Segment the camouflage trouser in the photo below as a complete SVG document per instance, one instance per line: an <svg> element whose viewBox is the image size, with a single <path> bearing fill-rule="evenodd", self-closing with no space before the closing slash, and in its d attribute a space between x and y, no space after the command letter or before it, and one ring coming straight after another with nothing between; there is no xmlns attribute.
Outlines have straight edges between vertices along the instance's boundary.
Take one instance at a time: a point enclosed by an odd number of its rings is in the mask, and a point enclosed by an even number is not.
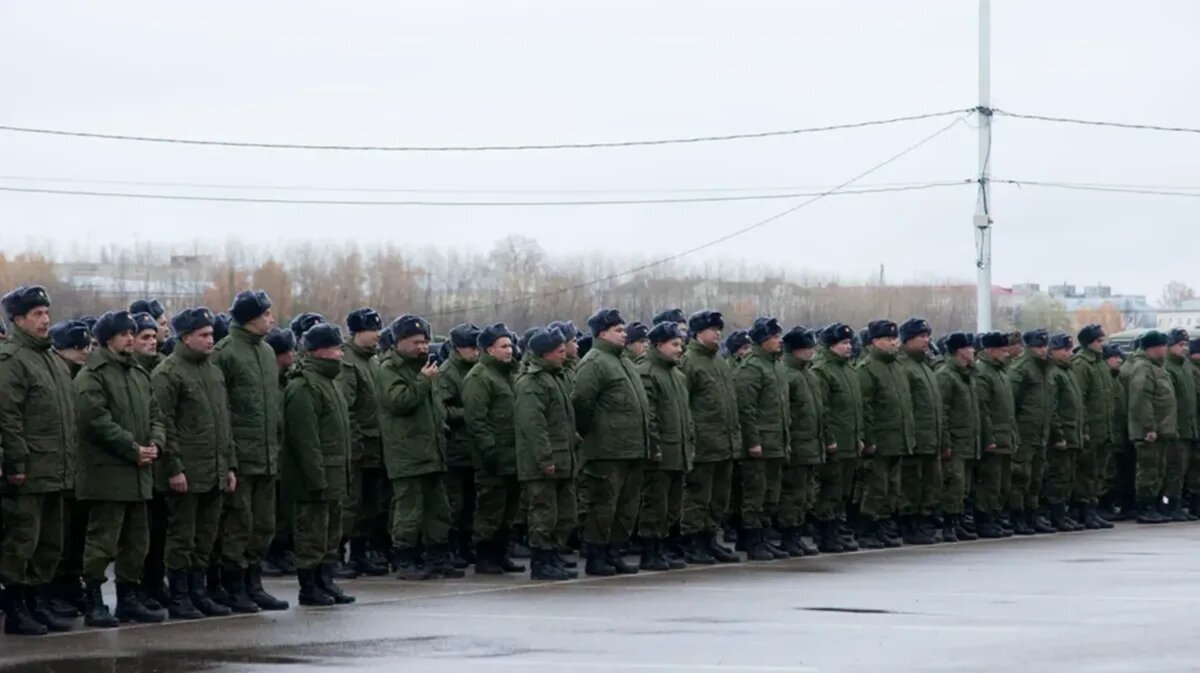
<svg viewBox="0 0 1200 673"><path fill-rule="evenodd" d="M721 525L729 506L732 472L734 463L731 459L717 462L695 463L691 471L684 476L684 487L681 526L682 533L688 535L704 532L716 532Z"/></svg>
<svg viewBox="0 0 1200 673"><path fill-rule="evenodd" d="M260 563L267 552L276 531L277 512L276 477L267 475L238 475L236 490L226 497L221 520L221 564L228 569L241 568Z"/></svg>
<svg viewBox="0 0 1200 673"><path fill-rule="evenodd" d="M341 531L344 537L368 538L379 524L379 518L385 515L387 508L383 486L386 481L386 476L383 469L378 467L367 467L360 463L350 463L346 504L342 509Z"/></svg>
<svg viewBox="0 0 1200 673"><path fill-rule="evenodd" d="M616 545L624 544L632 534L639 508L644 465L642 460L591 460L583 468L582 480L586 485L588 500L588 513L582 529L583 540L591 546Z"/></svg>
<svg viewBox="0 0 1200 673"><path fill-rule="evenodd" d="M748 458L740 461L742 493L741 514L742 527L749 529L758 529L770 527L778 507L782 478L782 472L787 458Z"/></svg>
<svg viewBox="0 0 1200 673"><path fill-rule="evenodd" d="M1118 450L1114 450L1109 460L1106 481L1106 491L1107 499L1117 505L1124 507L1134 505L1136 500L1136 475L1137 451L1131 446L1123 446Z"/></svg>
<svg viewBox="0 0 1200 673"><path fill-rule="evenodd" d="M1162 496L1165 484L1166 456L1167 447L1169 440L1160 439L1154 442L1139 441L1135 443L1136 459L1136 470L1135 489L1137 500L1158 500Z"/></svg>
<svg viewBox="0 0 1200 673"><path fill-rule="evenodd" d="M469 466L462 467L456 466L450 466L445 475L445 486L451 513L451 530L457 534L467 535L473 530L476 502L475 469Z"/></svg>
<svg viewBox="0 0 1200 673"><path fill-rule="evenodd" d="M314 501L297 501L294 506L293 525L293 532L295 551L295 564L298 569L315 569L328 560L334 560L338 558L342 534L343 511L340 499L335 498L330 500Z"/></svg>
<svg viewBox="0 0 1200 673"><path fill-rule="evenodd" d="M974 481L978 461L974 458L968 458L955 452L948 460L943 461L941 465L943 478L941 500L941 507L944 513L952 515L961 515L964 511L964 503L968 495L968 488Z"/></svg>
<svg viewBox="0 0 1200 673"><path fill-rule="evenodd" d="M1188 468L1187 475L1185 481L1185 489L1188 494L1194 497L1200 496L1200 441L1192 443L1189 453Z"/></svg>
<svg viewBox="0 0 1200 673"><path fill-rule="evenodd" d="M1190 452L1192 443L1192 439L1173 439L1168 441L1168 447L1166 451L1165 468L1163 494L1173 503L1179 502L1182 496L1185 481L1189 465Z"/></svg>
<svg viewBox="0 0 1200 673"><path fill-rule="evenodd" d="M809 514L815 506L817 493L820 464L797 464L793 462L783 468L781 491L778 512L778 525L784 528L797 528L803 526Z"/></svg>
<svg viewBox="0 0 1200 673"><path fill-rule="evenodd" d="M896 513L894 509L901 492L901 456L892 456L871 455L862 459L864 477L860 511L865 519L874 521L886 519Z"/></svg>
<svg viewBox="0 0 1200 673"><path fill-rule="evenodd" d="M392 479L391 484L393 494L391 503L392 539L394 546L406 549L414 549L424 542L425 546L447 544L450 527L450 511L444 484L444 473L439 472L417 476Z"/></svg>
<svg viewBox="0 0 1200 673"><path fill-rule="evenodd" d="M146 502L93 501L89 502L89 521L83 556L83 576L89 579L104 581L108 564L113 563L116 581L122 583L141 583L142 571L149 544L149 528Z"/></svg>
<svg viewBox="0 0 1200 673"><path fill-rule="evenodd" d="M57 571L57 577L76 578L82 576L82 569L83 547L86 536L88 518L86 501L79 500L70 492L64 492L63 527L64 534L62 555Z"/></svg>
<svg viewBox="0 0 1200 673"><path fill-rule="evenodd" d="M1040 506L1039 497L1042 491L1046 468L1047 448L1042 444L1023 439L1021 447L1012 455L1011 466L1011 487L1008 492L1007 505L1010 510L1036 512Z"/></svg>
<svg viewBox="0 0 1200 673"><path fill-rule="evenodd" d="M1103 477L1102 464L1109 452L1108 447L1092 445L1081 448L1078 453L1075 464L1073 493L1071 499L1076 504L1094 506L1098 504L1102 489L1102 483Z"/></svg>
<svg viewBox="0 0 1200 673"><path fill-rule="evenodd" d="M1047 449L1047 466L1044 484L1044 493L1047 504L1052 506L1068 504L1072 501L1073 489L1075 498L1080 498L1077 489L1080 482L1077 472L1079 465L1083 462L1079 454L1087 449L1061 448L1052 446Z"/></svg>
<svg viewBox="0 0 1200 673"><path fill-rule="evenodd" d="M529 504L528 515L528 539L530 548L538 550L550 550L560 547L565 547L577 521L576 504L576 495L573 479L551 479L547 478L527 481L520 484Z"/></svg>
<svg viewBox="0 0 1200 673"><path fill-rule="evenodd" d="M1000 514L1003 507L1007 504L1006 495L1010 491L1012 455L995 453L984 451L976 470L976 509L983 513L995 516Z"/></svg>
<svg viewBox="0 0 1200 673"><path fill-rule="evenodd" d="M166 504L168 516L165 550L165 566L171 570L182 570L210 566L215 560L214 551L224 499L222 490L215 488L209 491L181 494L171 493L166 495Z"/></svg>
<svg viewBox="0 0 1200 673"><path fill-rule="evenodd" d="M684 473L680 470L665 470L648 467L644 471L638 525L639 536L645 539L665 539L669 534L671 527L680 521L682 506L682 497Z"/></svg>
<svg viewBox="0 0 1200 673"><path fill-rule="evenodd" d="M63 550L63 492L31 494L19 492L15 494L5 494L0 500L5 528L5 533L0 551L0 583L7 585L42 585L54 580Z"/></svg>
<svg viewBox="0 0 1200 673"><path fill-rule="evenodd" d="M939 454L920 454L901 458L901 499L900 514L908 516L930 516L941 506L943 481L941 458Z"/></svg>
<svg viewBox="0 0 1200 673"><path fill-rule="evenodd" d="M838 457L831 459L819 467L818 474L819 481L817 503L813 513L816 519L823 522L832 521L845 515L847 502L859 461L858 457Z"/></svg>
<svg viewBox="0 0 1200 673"><path fill-rule="evenodd" d="M519 509L521 493L520 483L515 475L503 476L491 476L477 472L475 478L475 498L476 506L473 525L474 543L506 540Z"/></svg>

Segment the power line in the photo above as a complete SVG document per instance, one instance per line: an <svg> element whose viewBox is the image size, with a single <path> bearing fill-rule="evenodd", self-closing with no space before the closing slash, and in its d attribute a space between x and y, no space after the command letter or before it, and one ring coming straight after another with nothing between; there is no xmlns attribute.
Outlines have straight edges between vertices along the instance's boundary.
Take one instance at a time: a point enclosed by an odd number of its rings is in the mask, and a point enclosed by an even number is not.
<svg viewBox="0 0 1200 673"><path fill-rule="evenodd" d="M1133 194L1200 198L1200 192L1178 191L1148 187L1133 187L1107 186L1095 184L1029 180L997 179L991 182L1022 187L1027 186L1062 189L1080 191Z"/></svg>
<svg viewBox="0 0 1200 673"><path fill-rule="evenodd" d="M64 184L103 185L226 190L336 193L476 194L660 194L683 193L755 193L779 191L821 191L829 189L833 185L783 185L714 187L588 188L577 189L563 188L524 189L480 188L358 187L338 186L216 183L57 177L51 176L0 175L0 181ZM954 182L953 180L866 183L861 187L907 187L928 184L932 182Z"/></svg>
<svg viewBox="0 0 1200 673"><path fill-rule="evenodd" d="M994 114L1020 119L1057 123L1140 130L1148 130L1166 132L1176 132L1200 134L1200 128L1163 126L1159 125L1093 120L1030 114L1014 113L999 109L991 109Z"/></svg>
<svg viewBox="0 0 1200 673"><path fill-rule="evenodd" d="M825 192L819 194L775 214L716 238L674 254L651 261L629 269L590 280L511 300L483 303L430 313L427 317L437 317L471 311L514 305L546 298L584 289L665 264L728 241L765 226L838 192L900 159L964 122L966 116L960 116L938 130L895 154Z"/></svg>
<svg viewBox="0 0 1200 673"><path fill-rule="evenodd" d="M448 146L402 146L278 143L179 138L119 134L1 125L0 131L78 138L190 145L297 150L394 152L463 152L589 149L705 143L787 136L810 133L870 127L956 115L974 110L953 110L815 127L733 134L660 139L547 144Z"/></svg>
<svg viewBox="0 0 1200 673"><path fill-rule="evenodd" d="M967 184L970 180L923 183L905 186L869 188L832 192L802 192L729 196L710 196L642 199L611 199L532 201L469 201L385 200L289 199L284 198L144 193L140 192L115 192L0 186L0 192L9 192L64 196L203 202L336 206L427 207L523 207L602 206L728 202L771 200L783 200L813 196L866 194L923 190Z"/></svg>

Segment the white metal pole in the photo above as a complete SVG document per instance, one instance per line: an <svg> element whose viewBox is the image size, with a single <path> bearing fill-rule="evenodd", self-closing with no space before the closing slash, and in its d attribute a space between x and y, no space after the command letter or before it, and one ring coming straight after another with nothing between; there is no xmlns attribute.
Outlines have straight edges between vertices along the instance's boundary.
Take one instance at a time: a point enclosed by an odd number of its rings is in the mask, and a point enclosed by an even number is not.
<svg viewBox="0 0 1200 673"><path fill-rule="evenodd" d="M977 260L977 330L981 332L992 330L991 260L990 171L992 120L990 102L990 0L979 0L979 104L978 124L979 134L979 198L973 221L975 232Z"/></svg>

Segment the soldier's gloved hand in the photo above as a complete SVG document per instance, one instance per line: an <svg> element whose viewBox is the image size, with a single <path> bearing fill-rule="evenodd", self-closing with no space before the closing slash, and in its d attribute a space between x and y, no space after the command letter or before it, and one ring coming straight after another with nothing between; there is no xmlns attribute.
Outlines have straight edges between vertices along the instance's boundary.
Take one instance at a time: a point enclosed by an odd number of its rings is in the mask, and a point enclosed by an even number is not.
<svg viewBox="0 0 1200 673"><path fill-rule="evenodd" d="M169 478L168 482L170 488L173 492L183 494L188 492L188 484L186 476L183 472L179 474Z"/></svg>
<svg viewBox="0 0 1200 673"><path fill-rule="evenodd" d="M542 469L543 476L552 477L556 474L556 466L552 464Z"/></svg>
<svg viewBox="0 0 1200 673"><path fill-rule="evenodd" d="M494 454L488 454L484 456L482 461L485 474L492 476L497 475L499 471L499 458Z"/></svg>
<svg viewBox="0 0 1200 673"><path fill-rule="evenodd" d="M761 445L756 445L748 449L748 453L750 457L757 458L762 457L763 451Z"/></svg>

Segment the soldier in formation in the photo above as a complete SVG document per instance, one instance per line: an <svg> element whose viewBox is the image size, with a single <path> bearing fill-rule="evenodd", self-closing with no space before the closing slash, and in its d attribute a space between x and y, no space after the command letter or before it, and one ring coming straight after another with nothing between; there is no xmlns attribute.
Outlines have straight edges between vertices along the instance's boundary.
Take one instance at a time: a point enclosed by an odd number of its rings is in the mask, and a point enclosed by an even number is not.
<svg viewBox="0 0 1200 673"><path fill-rule="evenodd" d="M788 329L767 315L729 333L720 312L668 309L643 325L608 307L590 316L585 336L567 319L528 329L520 340L503 324L454 326L438 363L429 353L433 327L420 316L403 315L388 324L370 307L350 312L343 330L316 313L303 313L276 329L270 297L260 291L240 292L225 317L204 307L182 308L169 319L161 302L148 298L90 320L51 321L51 299L43 288L29 285L3 295L5 338L0 344L0 578L6 633L32 635L75 628L77 617L95 627L285 609L290 605L264 590L262 576L296 573L302 607L353 603L336 580L395 571L400 579L460 578L472 562L478 574L525 572L513 553L528 544L532 579L558 581L576 578L576 548L588 575L603 576L898 546L1112 527L1116 515L1148 524L1194 520L1200 505L1199 341L1181 330L1147 333L1127 359L1095 324L1069 334L950 333L936 340L924 319L871 321L860 338L847 324ZM117 587L112 612L102 591L111 574Z"/></svg>

